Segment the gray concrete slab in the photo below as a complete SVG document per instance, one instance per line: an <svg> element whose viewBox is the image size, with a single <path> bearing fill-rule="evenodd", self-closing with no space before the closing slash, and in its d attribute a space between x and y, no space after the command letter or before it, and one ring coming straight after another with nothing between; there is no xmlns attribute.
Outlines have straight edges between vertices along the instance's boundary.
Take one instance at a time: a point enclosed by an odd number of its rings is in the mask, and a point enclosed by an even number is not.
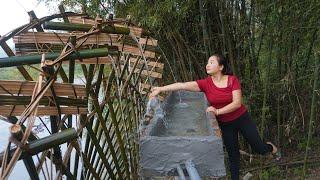
<svg viewBox="0 0 320 180"><path fill-rule="evenodd" d="M160 176L177 175L176 168L178 164L183 164L190 159L192 160L200 176L213 177L218 177L225 176L226 172L225 169L223 147L221 138L216 136L211 126L211 119L209 119L205 112L207 105L207 101L203 93L188 92L184 91L179 94L176 92L170 94L161 105L157 106L154 116L149 125L142 128L142 132L140 140L140 175L144 177Z"/></svg>

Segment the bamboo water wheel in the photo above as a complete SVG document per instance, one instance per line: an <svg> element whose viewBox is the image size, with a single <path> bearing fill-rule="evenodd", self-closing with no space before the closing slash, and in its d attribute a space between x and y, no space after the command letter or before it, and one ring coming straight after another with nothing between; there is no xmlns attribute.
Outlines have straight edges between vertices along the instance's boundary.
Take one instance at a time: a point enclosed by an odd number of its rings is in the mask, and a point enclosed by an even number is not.
<svg viewBox="0 0 320 180"><path fill-rule="evenodd" d="M0 120L11 127L1 131L8 131L10 136L1 150L0 159L1 170L0 179L9 179L17 173L24 173L14 167L21 160L31 179L138 179L138 156L139 120L143 113L147 94L152 86L161 84L163 67L162 57L158 50L157 40L150 37L148 32L130 22L130 19L104 19L97 16L94 20L84 15L66 12L60 6L61 14L54 15L38 19L33 12L29 13L31 19L30 23L20 27L0 38L0 44L9 57L0 59L0 69L16 67L25 80L0 80ZM15 47L15 53L5 42L12 37ZM35 127L37 123L46 129L41 133L36 134ZM37 72L37 77L32 76L30 71ZM56 19L63 19L62 23Z"/></svg>

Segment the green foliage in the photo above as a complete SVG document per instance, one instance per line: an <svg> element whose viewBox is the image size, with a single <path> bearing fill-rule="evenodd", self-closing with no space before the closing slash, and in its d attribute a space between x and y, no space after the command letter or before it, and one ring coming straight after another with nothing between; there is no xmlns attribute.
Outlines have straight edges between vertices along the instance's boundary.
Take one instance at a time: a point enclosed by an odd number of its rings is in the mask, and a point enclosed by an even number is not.
<svg viewBox="0 0 320 180"><path fill-rule="evenodd" d="M298 149L305 148L308 121L310 117L311 97L312 91L315 54L319 53L320 47L319 39L320 35L318 28L319 27L320 1L313 0L305 1L296 0L290 1L246 1L242 0L238 1L184 0L165 0L161 1L147 0L101 1L108 8L104 9L99 1L93 0L62 0L70 8L83 6L93 18L98 11L104 15L110 12L114 12L116 16L124 18L128 15L131 15L133 22L146 28L152 32L152 36L159 40L160 46L164 52L177 77L178 81L189 81L205 77L206 52L224 54L234 65L234 70L240 78L245 102L250 109L253 119L257 122L258 127L267 126L272 132L271 140L278 139L281 145L287 145ZM171 74L166 61L165 62L165 74ZM314 129L320 129L320 123L315 120ZM310 147L320 146L312 141ZM204 28L208 34L207 40L204 34ZM319 114L319 107L314 114ZM262 116L266 122L261 123ZM266 111L263 116L263 106ZM281 129L278 135L277 128ZM204 19L204 25L200 22Z"/></svg>
<svg viewBox="0 0 320 180"><path fill-rule="evenodd" d="M10 67L12 68L2 68L0 72L0 79L3 80L23 80L23 76L19 73L18 69L14 67Z"/></svg>
<svg viewBox="0 0 320 180"><path fill-rule="evenodd" d="M298 168L294 168L293 171L293 175L297 177L301 176L303 173L303 168L301 167L296 167Z"/></svg>
<svg viewBox="0 0 320 180"><path fill-rule="evenodd" d="M265 169L260 172L258 176L260 180L278 179L281 179L281 172L278 166L274 166L276 167L272 167L269 169ZM278 178L275 178L276 177Z"/></svg>
<svg viewBox="0 0 320 180"><path fill-rule="evenodd" d="M111 2L110 1L104 0L37 0L41 2L42 1L49 5L48 6L53 5L50 3L55 3L55 4L59 3L64 5L65 6L67 10L69 10L77 12L85 12L92 17L95 17L98 12L101 16L106 17L107 14L111 12L112 14L113 10L113 7L107 2Z"/></svg>

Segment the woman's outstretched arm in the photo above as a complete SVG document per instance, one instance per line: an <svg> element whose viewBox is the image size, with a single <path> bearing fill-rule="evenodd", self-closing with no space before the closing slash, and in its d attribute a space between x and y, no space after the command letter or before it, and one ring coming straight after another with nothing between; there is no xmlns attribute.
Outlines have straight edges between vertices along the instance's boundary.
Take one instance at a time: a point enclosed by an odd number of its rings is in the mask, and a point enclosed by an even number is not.
<svg viewBox="0 0 320 180"><path fill-rule="evenodd" d="M152 91L150 95L150 98L154 97L160 93L161 92L173 91L182 90L198 92L200 91L200 89L196 81L189 81L191 82L179 83L175 83L160 87L154 87L153 86Z"/></svg>

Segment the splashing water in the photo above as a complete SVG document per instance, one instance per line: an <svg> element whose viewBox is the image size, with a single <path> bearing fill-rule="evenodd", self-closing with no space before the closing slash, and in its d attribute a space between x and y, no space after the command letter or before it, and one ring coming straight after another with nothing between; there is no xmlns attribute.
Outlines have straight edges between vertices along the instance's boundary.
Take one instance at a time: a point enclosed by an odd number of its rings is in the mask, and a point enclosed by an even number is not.
<svg viewBox="0 0 320 180"><path fill-rule="evenodd" d="M146 58L143 52L143 50L141 44L140 44L138 39L137 36L136 36L131 32L130 31L129 36L133 38L132 39L136 42L141 55L144 61L144 64L147 71L147 80L149 80L150 85L153 86L153 84L150 78L150 76L151 72L149 72L149 68L148 67Z"/></svg>
<svg viewBox="0 0 320 180"><path fill-rule="evenodd" d="M143 58L145 65L145 66L148 70L147 62L146 58L143 53L143 50L140 43L139 42L138 38L132 33L130 32L129 34L132 38L137 44L140 52ZM173 72L173 70L169 62L164 53L159 45L156 46L161 50L161 51L163 55L165 60L166 60L172 75L175 83L176 81L177 83L177 80ZM178 91L178 95L179 95L180 102L182 102L180 91ZM185 107L189 107L184 103L180 106ZM152 83L150 79L148 78L150 82L150 83L152 87Z"/></svg>
<svg viewBox="0 0 320 180"><path fill-rule="evenodd" d="M180 108L185 108L189 107L189 104L188 104L184 102L182 102L181 94L179 90L178 94L179 98L179 103L176 104L175 107Z"/></svg>
<svg viewBox="0 0 320 180"><path fill-rule="evenodd" d="M185 108L189 107L189 104L183 102L180 102L174 106L180 108Z"/></svg>
<svg viewBox="0 0 320 180"><path fill-rule="evenodd" d="M167 118L165 118L163 110L160 108L160 104L158 100L156 98L150 99L147 104L147 107L145 117L148 116L152 115L154 112L158 118L161 118L166 129L167 128L169 127L169 124ZM148 70L149 70L148 67L146 57L144 56L143 49L138 39L134 34L130 32L129 35L137 44L138 47L144 62L145 68ZM164 53L159 45L156 46L161 50L161 51L163 55L165 60L166 60L172 75L175 83L177 80L173 72L173 70L169 62ZM176 106L180 108L186 108L190 106L186 103L182 102L181 93L182 92L178 91L179 101L179 102ZM147 78L147 80L149 80L150 85L153 86L150 78ZM155 112L157 111L162 111L160 112ZM149 74L149 71L146 71L148 72Z"/></svg>
<svg viewBox="0 0 320 180"><path fill-rule="evenodd" d="M169 126L168 119L164 117L162 120L163 124L166 129L169 129Z"/></svg>

